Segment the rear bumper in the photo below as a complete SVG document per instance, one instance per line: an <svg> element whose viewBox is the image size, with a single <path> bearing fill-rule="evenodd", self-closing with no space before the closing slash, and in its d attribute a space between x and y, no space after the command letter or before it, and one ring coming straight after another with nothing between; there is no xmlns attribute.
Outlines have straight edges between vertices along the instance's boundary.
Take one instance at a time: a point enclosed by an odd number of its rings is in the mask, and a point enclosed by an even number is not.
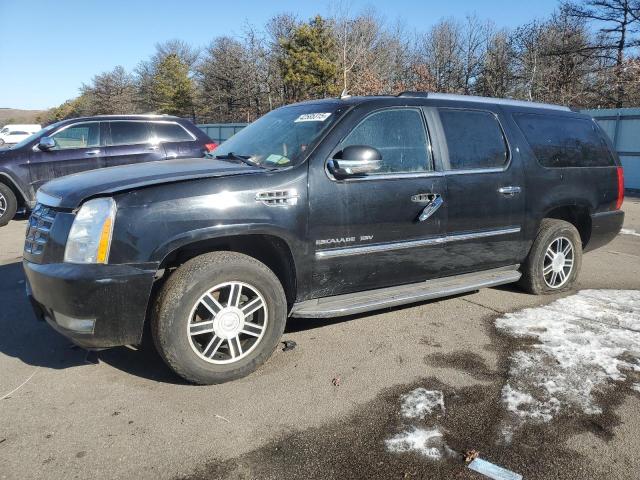
<svg viewBox="0 0 640 480"><path fill-rule="evenodd" d="M585 249L585 252L590 251L603 246L612 241L617 236L621 229L624 221L624 212L620 210L610 211L593 214L591 216L592 227L591 230L591 235Z"/></svg>
<svg viewBox="0 0 640 480"><path fill-rule="evenodd" d="M52 327L75 343L85 348L101 348L140 343L149 299L156 269L151 265L138 266L118 265L35 264L25 260L23 264L27 280L26 285L27 293L37 317L48 322Z"/></svg>

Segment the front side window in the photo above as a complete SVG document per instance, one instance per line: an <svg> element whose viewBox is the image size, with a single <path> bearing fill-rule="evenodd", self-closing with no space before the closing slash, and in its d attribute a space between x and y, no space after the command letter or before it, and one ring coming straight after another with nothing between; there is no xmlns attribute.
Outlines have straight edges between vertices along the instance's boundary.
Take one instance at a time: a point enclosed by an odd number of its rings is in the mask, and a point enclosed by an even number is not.
<svg viewBox="0 0 640 480"><path fill-rule="evenodd" d="M430 160L427 147L428 143L426 132L422 116L418 109L384 109L372 114L359 123L343 141L340 145L340 150L353 145L362 145L375 148L382 154L382 167L376 174L424 172L430 170Z"/></svg>
<svg viewBox="0 0 640 480"><path fill-rule="evenodd" d="M595 124L591 120L550 115L530 114L515 115L516 122L524 134L538 161L543 166L552 168L609 166L614 165L613 158Z"/></svg>
<svg viewBox="0 0 640 480"><path fill-rule="evenodd" d="M54 150L61 150L79 148L87 148L100 146L100 126L99 122L87 122L72 125L52 135L55 142Z"/></svg>
<svg viewBox="0 0 640 480"><path fill-rule="evenodd" d="M131 145L149 143L151 136L148 122L138 121L111 121L110 123L111 141L111 145L115 146L120 145Z"/></svg>
<svg viewBox="0 0 640 480"><path fill-rule="evenodd" d="M181 126L175 123L162 123L154 122L152 124L154 141L161 142L175 142L194 141L193 137Z"/></svg>
<svg viewBox="0 0 640 480"><path fill-rule="evenodd" d="M506 142L501 128L495 116L489 112L471 110L440 108L439 113L440 120L446 143L445 166L445 170L466 170L499 168L504 167L508 160L508 152Z"/></svg>
<svg viewBox="0 0 640 480"><path fill-rule="evenodd" d="M268 168L283 168L298 164L305 158L305 154L311 150L322 136L337 120L344 113L346 106L337 102L322 102L316 103L287 106L272 111L241 130L224 142L213 152L217 158L223 159L235 156L242 156L253 163Z"/></svg>

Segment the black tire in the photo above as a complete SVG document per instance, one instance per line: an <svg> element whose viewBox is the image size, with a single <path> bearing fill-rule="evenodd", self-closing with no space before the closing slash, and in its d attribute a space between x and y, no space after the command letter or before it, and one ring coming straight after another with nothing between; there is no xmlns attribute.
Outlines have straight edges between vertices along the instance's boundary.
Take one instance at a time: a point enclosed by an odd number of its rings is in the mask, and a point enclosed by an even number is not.
<svg viewBox="0 0 640 480"><path fill-rule="evenodd" d="M568 222L561 220L544 218L541 223L538 232L525 263L521 267L522 276L519 285L527 292L538 295L547 294L552 294L572 289L581 268L582 256L582 244L580 235L575 226ZM559 239L565 239L571 242L573 250L573 265L566 275L566 280L558 286L554 287L549 285L549 278L545 279L544 271L546 250Z"/></svg>
<svg viewBox="0 0 640 480"><path fill-rule="evenodd" d="M277 346L284 331L287 315L287 304L283 287L273 272L261 262L249 256L233 252L212 252L193 258L178 268L167 280L158 297L151 325L152 336L158 352L170 368L187 381L198 384L218 384L244 377L255 370L269 358ZM199 299L214 288L227 282L240 282L254 289L261 295L266 305L263 334L247 352L245 357L227 364L211 363L196 352L197 341L188 333L192 312L197 311ZM230 356L232 349L231 342L227 342L226 348ZM253 340L245 335L245 346ZM212 331L210 339L216 335ZM201 354L207 353L206 348Z"/></svg>
<svg viewBox="0 0 640 480"><path fill-rule="evenodd" d="M8 224L14 217L16 213L18 204L17 199L12 189L3 183L0 183L0 227Z"/></svg>

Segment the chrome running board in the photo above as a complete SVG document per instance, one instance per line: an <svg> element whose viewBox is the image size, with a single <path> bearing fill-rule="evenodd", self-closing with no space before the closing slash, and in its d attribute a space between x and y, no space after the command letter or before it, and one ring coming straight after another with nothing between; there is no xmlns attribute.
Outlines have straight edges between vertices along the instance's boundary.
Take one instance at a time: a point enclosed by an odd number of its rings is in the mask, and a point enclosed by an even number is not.
<svg viewBox="0 0 640 480"><path fill-rule="evenodd" d="M303 318L326 318L350 315L432 299L464 293L484 288L515 282L520 279L519 264L490 270L428 280L423 282L321 298L295 303L289 316Z"/></svg>

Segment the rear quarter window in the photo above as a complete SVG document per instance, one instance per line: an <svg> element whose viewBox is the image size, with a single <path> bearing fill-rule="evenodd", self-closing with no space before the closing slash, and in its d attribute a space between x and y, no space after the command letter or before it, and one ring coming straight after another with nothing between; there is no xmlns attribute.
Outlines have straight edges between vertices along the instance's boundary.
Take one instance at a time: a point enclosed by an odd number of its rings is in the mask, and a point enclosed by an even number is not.
<svg viewBox="0 0 640 480"><path fill-rule="evenodd" d="M515 120L533 151L538 161L542 166L551 168L611 166L615 163L602 135L593 121L587 119L535 114L514 114Z"/></svg>
<svg viewBox="0 0 640 480"><path fill-rule="evenodd" d="M194 139L191 134L187 132L184 128L176 123L168 123L154 122L152 126L155 138L161 142L176 142L193 141Z"/></svg>

